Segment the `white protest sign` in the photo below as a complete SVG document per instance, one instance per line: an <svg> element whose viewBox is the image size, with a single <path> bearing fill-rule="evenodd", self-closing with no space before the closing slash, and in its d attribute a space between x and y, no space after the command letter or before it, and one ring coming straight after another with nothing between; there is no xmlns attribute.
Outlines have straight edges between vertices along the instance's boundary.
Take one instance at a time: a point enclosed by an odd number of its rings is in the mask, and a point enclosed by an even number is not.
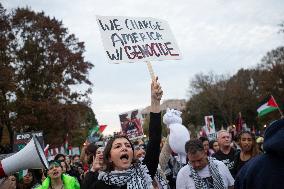
<svg viewBox="0 0 284 189"><path fill-rule="evenodd" d="M181 59L181 54L173 35L167 22L163 20L147 17L148 18L136 17L121 17L97 16L97 20L107 58L110 63L116 63L135 62L139 61L162 60L166 60Z"/></svg>
<svg viewBox="0 0 284 189"><path fill-rule="evenodd" d="M216 139L216 133L214 119L213 115L209 115L211 116L206 116L204 117L205 121L205 126L203 126L202 131L203 129L203 133L204 131L206 135L209 139L210 140Z"/></svg>

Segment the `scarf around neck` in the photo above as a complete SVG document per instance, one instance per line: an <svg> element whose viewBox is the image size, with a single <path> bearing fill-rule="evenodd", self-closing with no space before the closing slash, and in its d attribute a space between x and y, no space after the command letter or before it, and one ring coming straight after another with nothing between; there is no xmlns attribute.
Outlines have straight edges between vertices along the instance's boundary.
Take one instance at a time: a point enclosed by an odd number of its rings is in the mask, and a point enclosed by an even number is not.
<svg viewBox="0 0 284 189"><path fill-rule="evenodd" d="M168 180L167 182L166 177L162 171L163 170L161 170L158 168L154 178L158 183L160 189L168 189L170 188L168 184Z"/></svg>
<svg viewBox="0 0 284 189"><path fill-rule="evenodd" d="M110 185L115 185L120 187L126 185L127 185L127 189L150 189L150 188L152 181L151 177L148 173L148 169L147 166L139 162L139 163L132 165L129 169L122 171L112 171L108 173L106 172L100 172L98 178L98 179L103 181L107 184Z"/></svg>
<svg viewBox="0 0 284 189"><path fill-rule="evenodd" d="M225 189L225 187L221 176L217 165L213 162L214 158L208 157L208 165L210 173L213 179L213 183L214 189ZM196 189L206 189L208 188L207 185L202 179L197 172L189 163L190 170L192 175L190 176L193 178L195 186Z"/></svg>
<svg viewBox="0 0 284 189"><path fill-rule="evenodd" d="M160 189L168 189L170 188L168 184L168 182L166 178L166 176L160 168L158 164L158 167L156 171L156 173L154 177L154 181L159 182L157 183L159 188ZM142 164L144 158L142 157L143 158L139 158L139 160Z"/></svg>

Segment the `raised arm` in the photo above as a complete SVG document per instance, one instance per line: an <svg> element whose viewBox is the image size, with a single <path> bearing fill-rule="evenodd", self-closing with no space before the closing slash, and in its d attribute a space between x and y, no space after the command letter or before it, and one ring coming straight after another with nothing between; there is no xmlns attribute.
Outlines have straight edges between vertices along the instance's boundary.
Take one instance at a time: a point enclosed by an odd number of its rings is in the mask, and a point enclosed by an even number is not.
<svg viewBox="0 0 284 189"><path fill-rule="evenodd" d="M162 171L165 171L167 167L169 159L170 159L170 156L172 151L169 144L168 139L169 141L169 136L167 136L166 140L163 146L159 156L159 161L160 167Z"/></svg>
<svg viewBox="0 0 284 189"><path fill-rule="evenodd" d="M149 141L147 146L145 158L144 158L143 162L147 167L152 178L153 178L156 172L158 165L159 161L160 145L162 128L161 127L161 118L160 105L160 101L162 97L163 92L161 88L159 83L157 82L158 78L156 78L153 82L152 80L151 89L151 110L150 114L149 133Z"/></svg>

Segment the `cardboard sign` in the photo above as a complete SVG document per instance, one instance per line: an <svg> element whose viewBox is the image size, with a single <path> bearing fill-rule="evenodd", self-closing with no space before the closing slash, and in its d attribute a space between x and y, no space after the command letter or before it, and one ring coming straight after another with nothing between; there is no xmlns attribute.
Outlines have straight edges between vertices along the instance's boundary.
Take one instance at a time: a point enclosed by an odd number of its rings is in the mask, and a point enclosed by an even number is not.
<svg viewBox="0 0 284 189"><path fill-rule="evenodd" d="M203 126L201 131L202 135L203 136L209 137L207 138L210 140L216 139L216 133L217 135L215 128L214 118L213 115L209 115L211 116L206 116L204 117L205 121L205 126Z"/></svg>
<svg viewBox="0 0 284 189"><path fill-rule="evenodd" d="M72 150L72 155L80 155L80 151L79 147L73 147Z"/></svg>
<svg viewBox="0 0 284 189"><path fill-rule="evenodd" d="M205 121L205 125L207 128L209 134L211 134L217 132L215 130L215 126L214 119L213 115L209 115L211 116L206 116L204 117Z"/></svg>
<svg viewBox="0 0 284 189"><path fill-rule="evenodd" d="M119 115L120 121L121 123L122 133L128 136L129 139L134 139L141 138L145 135L143 133L142 120L141 122L142 118L141 114L138 110L134 110L132 111L123 113Z"/></svg>
<svg viewBox="0 0 284 189"><path fill-rule="evenodd" d="M13 152L17 152L19 151L26 146L27 143L31 140L33 135L37 136L37 138L39 142L40 143L42 148L44 149L44 147L43 132L41 131L37 131L39 132L32 132L22 133L18 133L14 135L14 139Z"/></svg>
<svg viewBox="0 0 284 189"><path fill-rule="evenodd" d="M167 22L163 20L147 17L148 18L134 17L115 17L97 16L97 21L101 35L107 58L110 63L135 62L139 61L162 60L166 60L181 59L181 54L173 35Z"/></svg>

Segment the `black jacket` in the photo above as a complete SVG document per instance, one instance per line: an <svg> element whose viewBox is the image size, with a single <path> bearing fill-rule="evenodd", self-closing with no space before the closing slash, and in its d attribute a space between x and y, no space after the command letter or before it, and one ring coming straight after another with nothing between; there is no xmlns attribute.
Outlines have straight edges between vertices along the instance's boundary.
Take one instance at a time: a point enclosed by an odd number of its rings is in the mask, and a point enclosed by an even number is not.
<svg viewBox="0 0 284 189"><path fill-rule="evenodd" d="M161 134L162 130L161 123L161 113L150 113L149 134L149 141L146 150L146 154L144 159L143 162L147 167L149 171L149 173L152 179L153 179L156 173L159 161L160 148ZM121 187L116 186L112 185L108 185L104 182L100 180L94 180L94 184L89 188L94 189L127 189L127 186L125 185Z"/></svg>

